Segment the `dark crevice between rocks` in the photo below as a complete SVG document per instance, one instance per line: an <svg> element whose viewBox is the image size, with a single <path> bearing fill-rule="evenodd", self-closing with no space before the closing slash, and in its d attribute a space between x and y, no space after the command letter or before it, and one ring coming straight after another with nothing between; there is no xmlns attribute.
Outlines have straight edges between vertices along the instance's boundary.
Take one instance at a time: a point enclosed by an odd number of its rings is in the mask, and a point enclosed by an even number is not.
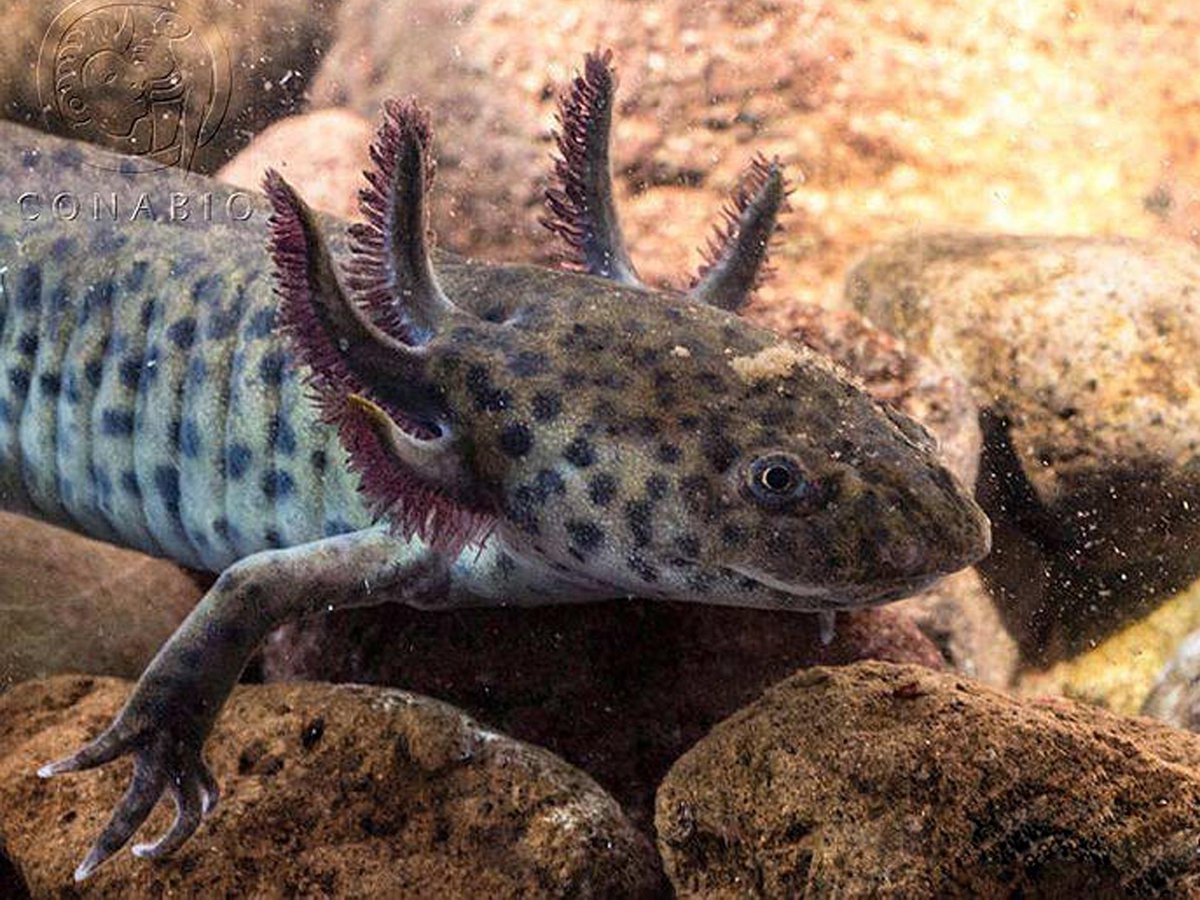
<svg viewBox="0 0 1200 900"><path fill-rule="evenodd" d="M977 568L997 602L1002 621L1019 645L1024 662L1042 667L1084 651L1130 622L1145 616L1170 596L1200 576L1200 558L1182 564L1159 560L1140 561L1123 568L1089 568L1089 560L1095 557L1083 535L1076 534L1044 507L1024 472L1011 439L1011 424L1002 414L987 409L979 414L984 441L975 495L993 523L993 551Z"/></svg>
<svg viewBox="0 0 1200 900"><path fill-rule="evenodd" d="M31 896L29 889L17 866L6 855L4 844L0 840L0 896L9 900L28 900Z"/></svg>

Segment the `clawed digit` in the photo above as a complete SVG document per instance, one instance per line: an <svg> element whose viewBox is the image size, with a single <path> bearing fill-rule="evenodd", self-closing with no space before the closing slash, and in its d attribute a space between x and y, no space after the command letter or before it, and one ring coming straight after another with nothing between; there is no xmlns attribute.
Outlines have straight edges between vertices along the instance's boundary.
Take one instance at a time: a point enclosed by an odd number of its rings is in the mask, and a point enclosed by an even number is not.
<svg viewBox="0 0 1200 900"><path fill-rule="evenodd" d="M83 881L99 866L122 848L145 821L166 789L170 789L176 805L176 817L170 829L155 842L136 845L132 852L140 858L158 858L174 852L194 833L203 818L215 808L220 795L216 783L197 751L189 750L170 740L139 741L118 722L73 755L42 767L38 773L42 778L97 767L130 752L134 752L134 772L130 785L98 838L74 874L75 881Z"/></svg>

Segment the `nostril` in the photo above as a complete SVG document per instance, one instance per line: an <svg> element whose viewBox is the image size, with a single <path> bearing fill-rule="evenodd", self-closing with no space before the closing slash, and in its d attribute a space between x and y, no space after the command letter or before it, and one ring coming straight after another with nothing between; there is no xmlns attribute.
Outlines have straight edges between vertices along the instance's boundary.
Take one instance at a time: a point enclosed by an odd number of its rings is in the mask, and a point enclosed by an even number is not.
<svg viewBox="0 0 1200 900"><path fill-rule="evenodd" d="M883 567L899 574L908 574L921 570L923 565L924 557L921 546L917 541L911 539L894 537L881 545L878 551L879 560Z"/></svg>

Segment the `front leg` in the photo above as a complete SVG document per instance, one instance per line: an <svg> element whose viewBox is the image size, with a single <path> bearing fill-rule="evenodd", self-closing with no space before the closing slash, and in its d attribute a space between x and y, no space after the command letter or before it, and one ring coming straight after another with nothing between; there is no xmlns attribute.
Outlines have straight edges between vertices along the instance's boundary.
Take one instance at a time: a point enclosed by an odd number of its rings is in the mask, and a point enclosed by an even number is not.
<svg viewBox="0 0 1200 900"><path fill-rule="evenodd" d="M425 596L446 593L449 567L443 558L418 542L407 542L382 529L371 529L283 550L262 552L246 558L227 569L150 663L121 712L108 728L76 754L39 769L41 777L100 766L129 753L135 757L131 784L96 842L74 874L81 881L129 840L168 788L174 797L178 815L169 831L154 844L134 846L134 854L148 858L166 855L185 842L218 799L216 784L202 759L202 748L218 714L255 648L270 631L290 620L336 609L395 601L420 603Z"/></svg>

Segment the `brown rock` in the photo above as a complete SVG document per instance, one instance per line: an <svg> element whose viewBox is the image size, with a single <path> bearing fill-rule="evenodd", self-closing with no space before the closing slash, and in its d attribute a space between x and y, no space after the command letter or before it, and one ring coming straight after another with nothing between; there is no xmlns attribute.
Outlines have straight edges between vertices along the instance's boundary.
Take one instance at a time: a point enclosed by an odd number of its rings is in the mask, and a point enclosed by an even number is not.
<svg viewBox="0 0 1200 900"><path fill-rule="evenodd" d="M364 185L363 172L371 167L369 152L375 126L363 117L344 109L325 109L285 119L270 125L233 159L215 174L218 179L246 190L260 191L266 169L277 168L311 207L346 219L358 219L358 193Z"/></svg>
<svg viewBox="0 0 1200 900"><path fill-rule="evenodd" d="M238 688L209 743L208 758L223 788L223 802L187 845L164 864L149 864L123 852L94 875L87 894L98 897L148 896L152 893L195 896L493 896L655 896L662 877L652 848L593 781L548 753L488 731L445 704L395 690L307 685ZM125 787L128 764L43 782L33 774L39 762L65 754L108 722L128 693L128 685L114 680L60 678L18 686L0 699L0 839L34 896L56 895L69 889L71 872ZM149 819L148 831L162 830L171 821L165 804Z"/></svg>
<svg viewBox="0 0 1200 900"><path fill-rule="evenodd" d="M1188 245L1120 239L1035 238L945 234L912 237L874 250L847 275L847 295L862 312L908 341L910 347L966 377L985 416L985 470L980 482L981 503L998 523L995 552L984 570L1020 600L1015 622L1026 644L1073 643L1119 624L1129 605L1191 580L1200 568L1193 546L1200 538L1200 504L1186 502L1200 493L1200 375L1193 362L1200 349L1200 256Z"/></svg>
<svg viewBox="0 0 1200 900"><path fill-rule="evenodd" d="M841 669L815 669L800 673L718 727L675 765L658 792L656 819L660 849L678 896L915 896L1142 897L1193 896L1200 888L1198 805L1200 801L1200 739L1145 720L1126 719L1065 701L1022 702L952 675L937 674L917 667L865 663Z"/></svg>
<svg viewBox="0 0 1200 900"><path fill-rule="evenodd" d="M196 578L172 563L98 542L18 516L0 513L0 544L4 549L4 560L0 567L0 682L0 692L18 681L66 671L136 677L202 594Z"/></svg>
<svg viewBox="0 0 1200 900"><path fill-rule="evenodd" d="M214 172L267 123L297 111L320 55L329 43L338 0L261 0L252 4L235 4L220 0L183 0L169 4L101 3L15 3L0 11L0 116L129 153L141 154L146 146L168 148L153 159L202 172ZM55 103L56 88L64 99L79 103L79 115ZM181 148L185 159L170 150L182 134ZM71 66L76 57L87 65Z"/></svg>
<svg viewBox="0 0 1200 900"><path fill-rule="evenodd" d="M807 665L844 663L869 657L940 667L942 657L908 617L888 607L839 616L836 637L830 647L821 646L815 616L645 601L616 601L596 604L521 609L426 612L398 607L346 611L286 627L273 637L266 648L264 671L268 679L309 679L394 684L452 702L505 732L548 748L589 773L616 796L636 823L649 824L654 788L674 760L713 725L754 699L767 687Z"/></svg>

